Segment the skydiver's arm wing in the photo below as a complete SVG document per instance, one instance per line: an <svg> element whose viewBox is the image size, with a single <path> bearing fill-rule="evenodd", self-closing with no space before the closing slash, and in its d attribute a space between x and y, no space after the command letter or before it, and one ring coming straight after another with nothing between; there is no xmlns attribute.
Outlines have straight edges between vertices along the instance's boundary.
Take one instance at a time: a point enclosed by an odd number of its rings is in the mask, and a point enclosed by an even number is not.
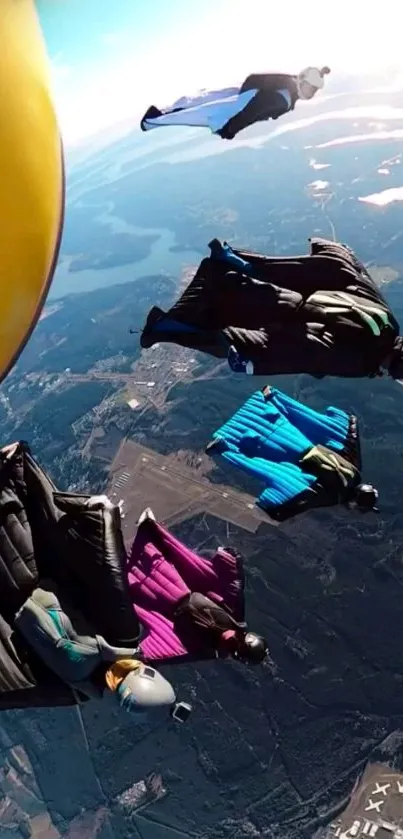
<svg viewBox="0 0 403 839"><path fill-rule="evenodd" d="M266 121L269 119L276 119L288 111L289 107L286 100L280 91L274 90L272 91L257 91L255 95L239 113L229 119L225 127L225 135L233 138L241 131L257 122Z"/></svg>
<svg viewBox="0 0 403 839"><path fill-rule="evenodd" d="M238 622L243 622L245 609L244 600L245 579L243 563L243 557L233 547L219 547L212 560L212 564L217 574L220 587L220 591L225 589L225 605L231 612L234 618ZM208 592L206 596L213 597L212 593Z"/></svg>
<svg viewBox="0 0 403 839"><path fill-rule="evenodd" d="M143 630L142 638L140 644L140 659L146 663L166 663L173 664L183 662L189 659L189 652L174 631L174 623L159 613L146 610L136 606L136 610L138 618L141 623Z"/></svg>
<svg viewBox="0 0 403 839"><path fill-rule="evenodd" d="M208 317L203 313L203 295L193 294L192 289L187 289L181 297L168 313L162 313L163 317L153 314L162 311L155 307L149 313L146 324L140 336L140 344L142 348L148 348L160 342L170 342L193 349L199 349L219 358L225 358L227 353L227 345L221 329L210 329ZM200 326L195 326L195 319L200 322Z"/></svg>
<svg viewBox="0 0 403 839"><path fill-rule="evenodd" d="M312 375L325 374L329 349L320 335L309 334L307 324L299 322L297 313L291 323L289 317L286 322L276 321L274 316L271 320L272 325L258 330L239 329L231 327L224 330L227 339L239 355L241 360L253 362L253 375L268 375L302 373L311 373ZM227 358L232 368L231 357ZM281 307L277 307L280 318Z"/></svg>
<svg viewBox="0 0 403 839"><path fill-rule="evenodd" d="M328 334L322 324L308 323L286 323L282 324L271 335L268 330L264 329L253 332L248 330L226 329L225 332L230 342L244 359L253 362L253 374L263 376L304 373L319 378L329 375L340 376L347 378L361 377L366 374L363 353L350 346L336 340L330 333Z"/></svg>
<svg viewBox="0 0 403 839"><path fill-rule="evenodd" d="M227 357L230 367L237 372L246 372L245 366L247 362L251 361L255 366L259 364L259 369L263 369L262 376L265 372L262 365L267 364L270 366L271 360L269 354L269 337L267 333L264 329L254 330L230 327L222 331L228 342Z"/></svg>
<svg viewBox="0 0 403 839"><path fill-rule="evenodd" d="M234 464L253 477L264 481L266 488L260 495L257 503L270 515L302 494L307 492L307 487L314 486L317 482L315 477L302 472L297 465L289 463L277 463L259 458L249 458L236 451L224 451L221 456L226 460Z"/></svg>
<svg viewBox="0 0 403 839"><path fill-rule="evenodd" d="M259 457L249 457L240 452L233 446L223 449L221 444L222 438L216 437L207 445L206 452L214 458L218 456L227 462L237 467L247 474L256 479L261 480L270 485L275 483L275 477L277 464Z"/></svg>
<svg viewBox="0 0 403 839"><path fill-rule="evenodd" d="M308 506L316 506L315 499L316 493L311 491L317 483L316 477L302 472L298 466L290 463L277 463L257 457L248 457L237 451L231 450L221 451L218 444L216 451L224 460L231 463L253 477L262 480L266 485L265 489L258 498L257 504L274 518L282 518L279 514L284 507L290 511L286 517L295 514L293 505L301 496L305 498L312 495L312 500ZM214 442L209 451L214 453Z"/></svg>
<svg viewBox="0 0 403 839"><path fill-rule="evenodd" d="M259 497L259 501L274 508L292 499L306 489L307 479L298 466L290 463L284 463L280 464L272 464L270 479L266 488Z"/></svg>
<svg viewBox="0 0 403 839"><path fill-rule="evenodd" d="M265 73L263 74L250 74L245 80L240 88L240 92L256 89L260 91L275 91L284 88L292 90L296 83L296 77L289 74Z"/></svg>
<svg viewBox="0 0 403 839"><path fill-rule="evenodd" d="M303 474L299 468L292 464L282 464L277 471L276 482L275 486L268 487L262 492L257 501L257 505L272 518L278 521L282 521L312 507L320 506L316 478L311 475Z"/></svg>
<svg viewBox="0 0 403 839"><path fill-rule="evenodd" d="M240 91L239 86L213 90L206 90L200 91L194 96L183 96L175 101L170 107L162 109L164 113L180 109L196 107L202 105L206 105L207 103L216 102L237 95Z"/></svg>
<svg viewBox="0 0 403 839"><path fill-rule="evenodd" d="M249 457L237 451L231 450L220 452L222 458L236 466L248 474L255 478L260 479L270 484L275 481L276 468L277 464L275 464L270 461L255 457Z"/></svg>

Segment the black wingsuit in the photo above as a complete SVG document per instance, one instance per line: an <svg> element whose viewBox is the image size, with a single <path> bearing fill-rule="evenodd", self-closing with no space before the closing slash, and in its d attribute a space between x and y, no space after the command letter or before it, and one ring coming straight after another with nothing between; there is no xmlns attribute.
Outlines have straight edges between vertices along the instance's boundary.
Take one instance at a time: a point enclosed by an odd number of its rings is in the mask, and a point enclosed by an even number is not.
<svg viewBox="0 0 403 839"><path fill-rule="evenodd" d="M222 116L224 121L219 129L215 129L214 133L227 140L232 139L240 132L255 123L271 119L275 120L294 109L299 96L296 76L288 74L267 73L249 75L238 89L231 88L232 95L236 91L238 96L236 112L228 119ZM148 131L159 127L181 125L187 126L210 127L212 119L220 121L221 108L229 93L229 89L214 92L214 101L209 103L195 104L195 100L188 100L188 104L181 106L173 106L163 111L153 105L148 108L140 123L142 131ZM255 93L245 104L242 94Z"/></svg>
<svg viewBox="0 0 403 839"><path fill-rule="evenodd" d="M399 325L378 287L355 255L347 246L314 237L310 242L310 255L277 258L232 249L215 240L210 244L212 255L201 262L194 278L180 298L167 313L155 306L150 312L140 340L143 348L166 341L197 349L220 358L228 358L234 370L243 370L242 362L252 361L254 375L296 374L304 373L316 376L364 377L379 375L381 366L386 363L392 376L395 366L401 363L403 339L399 335Z"/></svg>

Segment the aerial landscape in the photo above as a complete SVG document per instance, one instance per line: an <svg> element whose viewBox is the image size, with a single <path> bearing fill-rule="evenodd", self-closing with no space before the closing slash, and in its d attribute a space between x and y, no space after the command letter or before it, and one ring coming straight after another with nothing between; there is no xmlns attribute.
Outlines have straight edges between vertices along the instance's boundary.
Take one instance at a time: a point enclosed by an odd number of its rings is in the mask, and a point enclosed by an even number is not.
<svg viewBox="0 0 403 839"><path fill-rule="evenodd" d="M287 839L336 839L403 837L403 654L403 515L400 506L403 489L403 389L390 380L314 379L308 376L274 377L270 383L320 411L333 404L359 417L366 476L379 488L380 515L359 518L341 509L320 510L278 526L254 505L256 488L252 480L210 459L204 449L213 432L266 379L236 376L223 361L169 344L141 350L139 335L152 305L167 309L191 280L213 237L259 252L284 256L308 253L308 237L316 235L347 243L358 254L384 292L397 318L403 323L403 174L401 89L347 87L315 102L307 120L297 111L280 123L255 125L228 145L193 128L156 138L142 135L136 125L123 126L116 137L91 138L82 147L66 146L67 208L58 268L36 330L0 390L2 444L24 439L60 490L107 494L115 503L123 501L123 536L129 550L140 514L147 505L172 532L200 553L234 543L245 558L247 617L270 641L270 658L260 669L241 669L235 662L177 666L172 678L195 709L187 726L159 728L136 726L109 702L87 703L80 711L64 708L2 712L0 720L0 839Z"/></svg>

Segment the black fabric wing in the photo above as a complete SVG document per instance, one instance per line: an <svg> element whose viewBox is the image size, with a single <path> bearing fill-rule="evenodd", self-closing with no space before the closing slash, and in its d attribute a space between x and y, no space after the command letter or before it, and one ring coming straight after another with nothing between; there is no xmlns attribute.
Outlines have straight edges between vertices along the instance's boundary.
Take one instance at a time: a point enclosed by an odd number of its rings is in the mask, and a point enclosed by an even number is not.
<svg viewBox="0 0 403 839"><path fill-rule="evenodd" d="M58 522L58 536L60 547L63 553L64 573L64 581L83 613L95 627L98 634L102 635L110 644L117 646L136 646L139 635L139 625L131 602L126 571L126 555L121 528L119 511L117 507L92 509L87 506L88 496L83 496L64 493L55 493L54 498L58 509L64 514Z"/></svg>

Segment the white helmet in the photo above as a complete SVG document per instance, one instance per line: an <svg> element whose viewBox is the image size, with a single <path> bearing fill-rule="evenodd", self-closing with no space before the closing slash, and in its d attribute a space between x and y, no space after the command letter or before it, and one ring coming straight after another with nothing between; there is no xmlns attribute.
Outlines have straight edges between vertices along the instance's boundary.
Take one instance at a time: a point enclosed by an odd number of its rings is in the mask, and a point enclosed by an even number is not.
<svg viewBox="0 0 403 839"><path fill-rule="evenodd" d="M330 73L330 70L327 66L320 69L316 67L307 67L297 75L297 84L299 97L303 99L310 99L316 92L318 90L324 88L324 75Z"/></svg>
<svg viewBox="0 0 403 839"><path fill-rule="evenodd" d="M170 716L178 722L185 722L191 712L192 708L188 703L176 700L176 694L170 682L160 673L153 668L141 662L137 662L138 666L134 670L129 672L117 687L117 693L121 707L128 712L137 716L141 720L145 721L148 716L154 716L160 712L168 711Z"/></svg>

